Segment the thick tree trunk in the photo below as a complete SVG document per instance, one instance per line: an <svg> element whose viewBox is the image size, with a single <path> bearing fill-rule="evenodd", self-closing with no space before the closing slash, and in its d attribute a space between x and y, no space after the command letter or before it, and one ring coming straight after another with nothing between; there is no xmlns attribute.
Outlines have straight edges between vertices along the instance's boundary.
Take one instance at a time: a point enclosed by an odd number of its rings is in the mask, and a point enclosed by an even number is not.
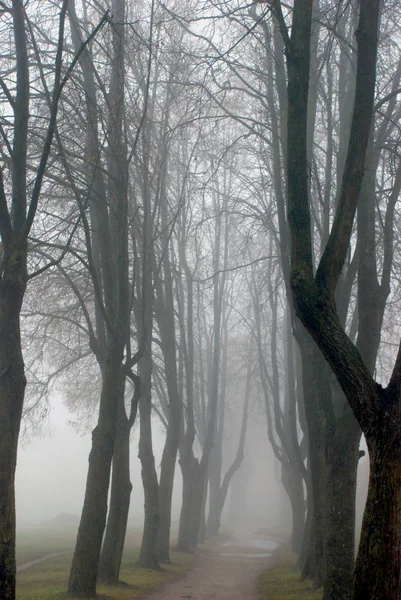
<svg viewBox="0 0 401 600"><path fill-rule="evenodd" d="M89 463L84 502L74 555L69 579L68 590L69 595L74 597L91 598L96 598L96 585L101 545L106 522L107 508L107 501L110 479L111 466L116 435L118 407L116 395L116 389L121 378L121 361L122 357L113 346L109 351L104 368L98 423L92 433L92 447L89 458Z"/></svg>
<svg viewBox="0 0 401 600"><path fill-rule="evenodd" d="M121 391L119 414L117 433L114 449L110 501L110 505L106 530L99 565L98 580L108 584L114 585L118 584L128 519L132 486L130 479L130 438L131 424L125 415L124 398L124 390Z"/></svg>
<svg viewBox="0 0 401 600"><path fill-rule="evenodd" d="M401 596L400 574L401 570L401 530L400 526L401 510L401 409L398 397L390 398L382 393L382 401L387 403L387 407L366 434L370 460L370 477L367 501L363 520L360 544L354 577L353 600L400 600Z"/></svg>
<svg viewBox="0 0 401 600"><path fill-rule="evenodd" d="M19 313L25 286L7 281L0 281L0 516L0 598L7 600L15 600L15 578L16 574L15 551L15 473L17 457L17 448L26 381L24 373L24 366L21 349Z"/></svg>

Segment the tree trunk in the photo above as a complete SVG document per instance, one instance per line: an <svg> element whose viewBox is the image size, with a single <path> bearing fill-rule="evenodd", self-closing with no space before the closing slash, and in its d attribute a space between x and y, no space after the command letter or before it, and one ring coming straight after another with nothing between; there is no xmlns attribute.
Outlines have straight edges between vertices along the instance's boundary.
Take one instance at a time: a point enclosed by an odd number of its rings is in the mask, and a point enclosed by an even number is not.
<svg viewBox="0 0 401 600"><path fill-rule="evenodd" d="M216 440L212 450L209 463L209 505L208 516L206 526L206 536L216 536L218 533L220 525L221 507L221 472L222 466L221 445L218 440L216 449Z"/></svg>
<svg viewBox="0 0 401 600"><path fill-rule="evenodd" d="M145 351L140 365L141 395L139 402L140 426L139 455L141 463L141 471L144 493L144 527L139 559L139 565L144 568L160 570L156 547L157 535L160 521L159 504L159 489L153 452L151 420L151 372L152 366L151 347L149 346Z"/></svg>
<svg viewBox="0 0 401 600"><path fill-rule="evenodd" d="M1 426L0 441L0 598L7 600L15 600L15 578L16 574L15 549L15 473L17 458L17 448L26 381L24 373L24 366L21 348L20 325L19 313L22 301L25 285L8 281L0 281L0 422Z"/></svg>
<svg viewBox="0 0 401 600"><path fill-rule="evenodd" d="M293 464L289 463L282 465L282 482L290 501L292 514L291 545L293 551L298 555L301 553L305 532L305 522L306 504L304 494L304 481L302 476Z"/></svg>
<svg viewBox="0 0 401 600"><path fill-rule="evenodd" d="M310 482L308 498L308 513L311 519L307 551L302 568L302 577L312 577L317 586L323 585L325 576L326 554L326 518L327 496L327 478L326 431L322 421L322 415L319 406L327 392L328 387L327 383L329 370L323 358L308 337L306 332L298 329L298 340L301 351L304 406L308 429L309 457L309 470Z"/></svg>
<svg viewBox="0 0 401 600"><path fill-rule="evenodd" d="M361 434L360 427L347 406L345 416L338 420L336 433L329 445L328 478L327 544L327 568L324 589L323 600L351 599L352 577L355 559L355 507L357 472L359 456L359 445Z"/></svg>
<svg viewBox="0 0 401 600"><path fill-rule="evenodd" d="M124 396L124 388L121 392L117 433L114 450L110 502L106 531L99 564L98 580L110 585L114 585L118 583L128 519L132 486L130 479L130 440L131 424L125 415Z"/></svg>
<svg viewBox="0 0 401 600"><path fill-rule="evenodd" d="M107 498L108 494L112 459L116 434L118 407L116 396L116 388L121 378L121 356L115 350L114 346L109 350L104 369L98 423L92 433L92 447L89 458L89 463L84 502L70 574L68 588L69 595L74 597L91 598L96 598L96 585L101 547L106 522L107 508Z"/></svg>
<svg viewBox="0 0 401 600"><path fill-rule="evenodd" d="M400 574L401 568L401 530L400 526L401 510L401 412L399 398L382 393L382 401L387 403L387 408L375 421L370 430L366 435L370 459L370 477L367 501L363 520L360 544L354 575L353 600L400 600L401 596Z"/></svg>
<svg viewBox="0 0 401 600"><path fill-rule="evenodd" d="M191 520L191 529L190 548L196 548L200 539L200 533L203 509L204 501L203 503L206 475L202 470L202 462L196 464L196 469L194 469L194 490Z"/></svg>
<svg viewBox="0 0 401 600"><path fill-rule="evenodd" d="M308 573L310 570L309 565L307 564L311 557L312 554L310 548L313 544L313 503L308 501L307 505L307 509L305 525L304 534L301 551L298 560L298 567L301 569L302 573Z"/></svg>
<svg viewBox="0 0 401 600"><path fill-rule="evenodd" d="M198 534L198 543L204 543L206 540L206 505L207 499L208 481L206 476L204 482L203 493L201 497L202 499L200 517L199 529Z"/></svg>
<svg viewBox="0 0 401 600"><path fill-rule="evenodd" d="M159 560L166 563L170 563L170 544L171 512L172 498L178 443L177 424L172 422L170 418L167 432L167 436L163 452L161 464L161 471L159 489L160 519L160 524L157 534L157 552Z"/></svg>
<svg viewBox="0 0 401 600"><path fill-rule="evenodd" d="M176 551L184 552L188 552L192 551L193 547L191 543L191 523L194 498L195 474L197 467L197 461L194 456L191 448L191 455L188 457L184 457L180 458L180 463L183 483L182 494L182 502L180 516L178 538Z"/></svg>

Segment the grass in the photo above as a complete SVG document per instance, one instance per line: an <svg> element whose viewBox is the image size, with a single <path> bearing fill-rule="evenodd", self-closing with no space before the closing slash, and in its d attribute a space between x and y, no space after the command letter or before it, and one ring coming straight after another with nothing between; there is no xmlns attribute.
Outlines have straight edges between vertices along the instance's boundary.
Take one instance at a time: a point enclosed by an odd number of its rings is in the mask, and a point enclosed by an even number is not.
<svg viewBox="0 0 401 600"><path fill-rule="evenodd" d="M259 580L259 589L261 600L321 600L323 591L314 589L310 580L301 580L301 575L300 571L296 566L296 557L286 546L281 546L274 554L267 570L262 573Z"/></svg>
<svg viewBox="0 0 401 600"><path fill-rule="evenodd" d="M51 553L64 552L73 550L76 538L76 530L69 528L38 528L36 529L25 530L17 532L16 553L17 564L21 564L41 557Z"/></svg>
<svg viewBox="0 0 401 600"><path fill-rule="evenodd" d="M18 562L20 563L40 557L50 553L63 552L67 553L50 558L45 561L17 574L17 600L63 600L67 598L66 592L70 567L72 559L72 554L75 538L70 532L40 529L35 531L27 531L19 536L18 549ZM134 600L154 590L162 584L175 579L183 575L193 562L193 555L171 552L172 565L163 565L162 571L155 571L143 569L136 566L139 552L138 548L128 548L124 553L120 577L122 583L116 587L102 585L98 586L98 600Z"/></svg>

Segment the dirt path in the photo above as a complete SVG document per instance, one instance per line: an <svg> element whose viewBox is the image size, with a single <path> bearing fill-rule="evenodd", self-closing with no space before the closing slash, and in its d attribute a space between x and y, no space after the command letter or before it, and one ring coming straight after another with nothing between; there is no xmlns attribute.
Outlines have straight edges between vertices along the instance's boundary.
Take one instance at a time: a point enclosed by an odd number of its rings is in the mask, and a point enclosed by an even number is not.
<svg viewBox="0 0 401 600"><path fill-rule="evenodd" d="M148 597L149 600L204 600L208 599L217 600L259 600L259 595L257 591L257 582L259 574L265 569L269 561L267 554L258 548L244 544L241 539L237 542L228 546L221 543L211 542L205 543L197 553L194 567L179 581L166 585Z"/></svg>

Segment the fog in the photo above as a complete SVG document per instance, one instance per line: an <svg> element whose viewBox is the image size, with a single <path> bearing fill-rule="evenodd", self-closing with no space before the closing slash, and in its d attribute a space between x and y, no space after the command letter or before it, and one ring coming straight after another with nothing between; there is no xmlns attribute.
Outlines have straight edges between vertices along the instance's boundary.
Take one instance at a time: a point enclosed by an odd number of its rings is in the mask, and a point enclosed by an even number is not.
<svg viewBox="0 0 401 600"><path fill-rule="evenodd" d="M82 509L91 441L91 433L78 433L72 424L77 418L64 404L61 396L54 395L41 435L31 435L28 429L22 440L19 450L16 477L16 497L17 525L19 529L36 527L62 514L76 517L77 523ZM288 526L289 506L280 482L280 468L273 456L267 437L263 414L253 414L250 419L244 462L232 483L232 491L227 500L223 515L222 524L234 529L251 530L266 527ZM141 528L143 523L143 490L138 453L138 432L136 428L131 437L131 480L133 485L130 510L130 527ZM153 436L156 467L160 475L160 462L165 436L159 420L153 419ZM172 515L173 529L177 526L181 504L182 484L180 469L177 464ZM238 515L233 507L238 490L237 481L245 494L244 505L246 511ZM232 459L232 448L226 449L227 460Z"/></svg>

